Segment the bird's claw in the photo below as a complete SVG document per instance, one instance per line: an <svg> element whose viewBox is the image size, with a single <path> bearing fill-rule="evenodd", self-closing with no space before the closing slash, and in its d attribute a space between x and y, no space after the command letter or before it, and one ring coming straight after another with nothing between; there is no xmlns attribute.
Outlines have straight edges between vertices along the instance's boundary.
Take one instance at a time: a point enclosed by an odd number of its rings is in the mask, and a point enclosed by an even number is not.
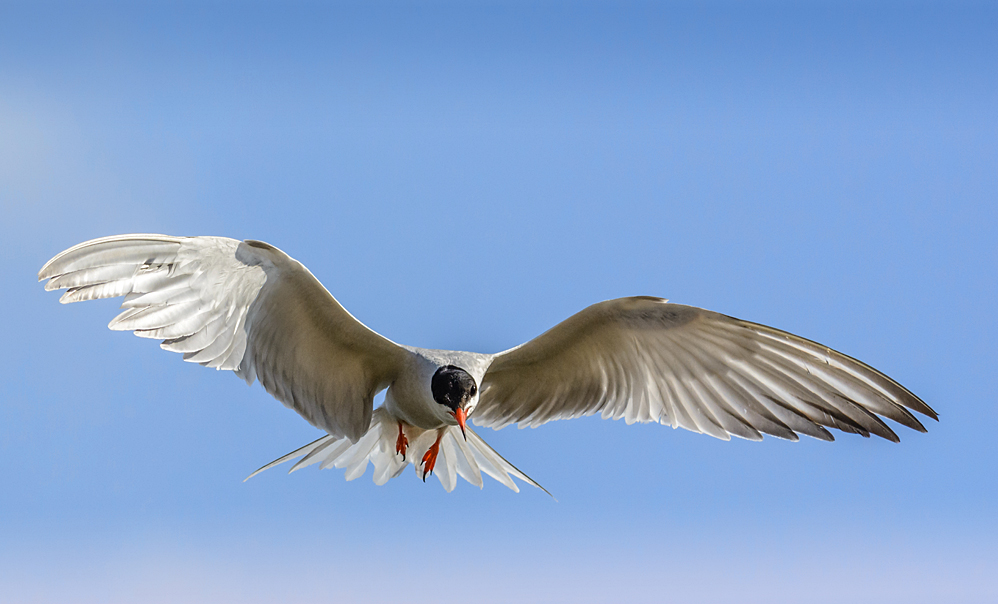
<svg viewBox="0 0 998 604"><path fill-rule="evenodd" d="M402 455L403 462L405 461L408 442L407 438L404 433L402 424L403 423L399 422L399 433L396 444L396 453Z"/></svg>
<svg viewBox="0 0 998 604"><path fill-rule="evenodd" d="M432 474L439 451L440 442L441 438L439 436L434 443L426 452L422 458L423 474L423 481L425 482L427 475Z"/></svg>

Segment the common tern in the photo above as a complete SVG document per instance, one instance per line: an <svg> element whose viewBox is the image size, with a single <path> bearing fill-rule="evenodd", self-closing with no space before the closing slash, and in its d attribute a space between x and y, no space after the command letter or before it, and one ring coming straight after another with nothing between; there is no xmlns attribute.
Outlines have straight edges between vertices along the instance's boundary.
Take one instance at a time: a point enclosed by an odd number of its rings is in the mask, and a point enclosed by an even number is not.
<svg viewBox="0 0 998 604"><path fill-rule="evenodd" d="M344 469L347 481L361 476L372 462L374 482L383 484L412 464L421 479L434 473L448 492L455 488L457 475L482 488L482 472L517 491L513 478L543 488L495 452L466 422L498 429L511 424L534 427L552 420L594 415L633 422L658 422L727 440L732 436L759 441L764 433L795 442L800 434L828 441L835 440L827 428L899 441L882 417L925 433L913 411L937 420L937 414L909 390L870 366L820 344L777 329L653 297L626 297L593 304L523 345L495 354L425 349L397 344L371 330L349 314L304 266L274 246L257 240L130 234L86 241L55 256L38 273L47 290L65 289L61 303L123 296L122 311L108 327L159 340L163 349L183 354L184 360L235 373L251 385L257 379L269 393L327 435L253 472L301 457L291 471L313 464ZM387 388L383 404L374 410L374 396Z"/></svg>

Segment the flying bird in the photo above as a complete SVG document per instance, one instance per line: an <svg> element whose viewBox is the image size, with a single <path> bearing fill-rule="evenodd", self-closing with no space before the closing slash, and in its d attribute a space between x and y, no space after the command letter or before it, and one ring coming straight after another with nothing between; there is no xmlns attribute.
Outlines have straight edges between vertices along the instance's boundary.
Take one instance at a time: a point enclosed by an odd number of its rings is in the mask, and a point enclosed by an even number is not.
<svg viewBox="0 0 998 604"><path fill-rule="evenodd" d="M372 462L374 482L381 485L413 465L420 479L434 473L448 492L455 488L457 475L482 488L482 472L517 491L513 478L543 488L493 450L467 423L498 429L508 425L537 426L549 421L594 415L633 422L658 422L727 440L732 436L760 441L764 433L795 442L800 434L827 441L835 440L827 428L899 441L882 417L925 433L913 411L936 420L938 415L913 393L874 368L820 344L777 329L653 297L626 297L593 304L521 346L495 354L425 349L397 344L369 329L343 308L306 267L275 247L259 240L131 234L86 241L55 256L38 273L47 290L65 289L61 303L123 296L122 311L108 327L163 341L161 347L207 367L233 371L250 385L257 379L269 393L327 435L253 472L300 458L291 471L313 464L344 469L347 481L361 476ZM374 410L374 396L387 389L383 404Z"/></svg>

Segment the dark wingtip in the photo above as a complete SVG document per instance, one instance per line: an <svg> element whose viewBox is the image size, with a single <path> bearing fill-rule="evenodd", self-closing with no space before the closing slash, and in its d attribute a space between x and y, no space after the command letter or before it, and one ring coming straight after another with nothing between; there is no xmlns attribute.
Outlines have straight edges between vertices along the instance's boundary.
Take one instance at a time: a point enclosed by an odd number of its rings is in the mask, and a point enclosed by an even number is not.
<svg viewBox="0 0 998 604"><path fill-rule="evenodd" d="M914 399L913 401L905 401L904 403L907 407L924 415L934 420L939 421L939 414L916 396L912 395Z"/></svg>

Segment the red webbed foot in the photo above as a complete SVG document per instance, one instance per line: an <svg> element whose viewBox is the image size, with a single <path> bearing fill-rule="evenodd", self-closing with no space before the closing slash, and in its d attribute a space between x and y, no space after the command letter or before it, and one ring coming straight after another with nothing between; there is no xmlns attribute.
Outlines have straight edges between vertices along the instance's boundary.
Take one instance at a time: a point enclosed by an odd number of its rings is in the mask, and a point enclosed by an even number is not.
<svg viewBox="0 0 998 604"><path fill-rule="evenodd" d="M422 459L423 471L423 480L425 483L426 476L432 473L435 466L435 464L439 451L440 443L445 431L441 430L432 446L427 450Z"/></svg>
<svg viewBox="0 0 998 604"><path fill-rule="evenodd" d="M401 454L404 462L408 445L409 444L403 430L403 426L402 422L399 422L399 432L396 444L396 450L397 454Z"/></svg>

